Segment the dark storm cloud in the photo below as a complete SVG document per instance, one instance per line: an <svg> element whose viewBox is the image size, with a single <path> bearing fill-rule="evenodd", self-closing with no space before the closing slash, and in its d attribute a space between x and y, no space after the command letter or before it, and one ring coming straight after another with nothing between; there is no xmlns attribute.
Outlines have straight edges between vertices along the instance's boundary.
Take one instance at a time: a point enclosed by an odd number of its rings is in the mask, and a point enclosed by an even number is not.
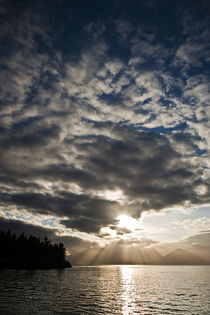
<svg viewBox="0 0 210 315"><path fill-rule="evenodd" d="M197 185L204 183L200 178L201 174L199 170L195 170L191 164L180 161L181 155L174 151L167 137L162 135L154 135L129 129L125 127L123 127L113 129L114 135L120 135L121 139L117 141L111 141L99 138L94 138L93 141L76 145L80 155L84 157L83 167L92 175L98 185L100 184L99 180L103 177L103 182L101 188L107 187L120 188L130 198L136 199L140 198L144 200L139 205L139 210L152 209L161 209L190 200L195 203L202 202L209 195L199 196L193 191ZM86 187L86 182L81 179L80 184ZM94 182L91 182L89 187L94 187Z"/></svg>
<svg viewBox="0 0 210 315"><path fill-rule="evenodd" d="M102 226L111 224L115 220L116 214L115 207L117 207L117 203L112 201L95 198L85 195L79 195L66 192L59 192L58 195L28 193L17 194L1 193L0 194L1 201L3 205L16 205L20 208L25 208L34 213L47 214L55 215L60 217L67 216L71 219L67 220L61 220L60 222L67 227L87 232L98 232Z"/></svg>
<svg viewBox="0 0 210 315"><path fill-rule="evenodd" d="M65 216L60 222L75 231L98 233L101 227L116 224L116 216L124 212L138 218L142 211L153 209L157 210L187 204L199 205L209 202L208 150L209 146L208 104L209 94L207 73L209 58L207 6L205 1L201 3L184 1L173 4L167 1L132 1L115 2L55 1L3 1L0 10L2 20L0 37L3 49L1 57L0 142L1 149L0 162L1 203L4 207L17 206L20 212L23 208L33 213L50 214L60 217ZM112 201L110 191L123 193L123 200ZM124 234L127 230L117 230Z"/></svg>
<svg viewBox="0 0 210 315"><path fill-rule="evenodd" d="M37 226L19 221L20 220L16 220L10 219L0 218L0 223L1 231L6 231L10 230L17 235L19 235L22 233L24 233L29 236L30 235L38 236L42 238L43 238L46 236L50 238L51 239L55 237L55 231L54 231L50 229Z"/></svg>
<svg viewBox="0 0 210 315"><path fill-rule="evenodd" d="M52 165L54 164L50 165L49 165L40 172L39 176L44 178L55 179L60 180L64 182L70 182L80 184L87 188L91 188L95 189L98 187L106 187L106 184L104 184L104 180L101 178L97 178L87 170L83 169L79 169L71 165L62 164L58 165Z"/></svg>
<svg viewBox="0 0 210 315"><path fill-rule="evenodd" d="M13 125L11 129L5 132L6 136L1 143L3 148L7 149L11 147L21 147L29 150L33 147L35 148L40 147L44 145L48 145L50 141L54 140L59 137L60 127L54 124L48 126L41 123L37 123L32 120L34 119L28 119L19 122Z"/></svg>
<svg viewBox="0 0 210 315"><path fill-rule="evenodd" d="M77 218L71 218L71 216L69 220L61 220L61 223L66 226L64 227L75 229L84 232L90 233L95 233L99 232L100 228L111 223L112 223L115 218L110 216L110 217L107 221L103 216L101 219L101 213L100 215L99 213L100 217L98 217L95 215L94 214L94 218L88 217L87 215L84 217L80 217L78 214ZM98 212L96 207L95 209L94 207L94 212ZM108 211L108 209L107 208L102 211Z"/></svg>
<svg viewBox="0 0 210 315"><path fill-rule="evenodd" d="M46 235L50 241L58 243L62 241L65 245L66 249L73 253L75 252L76 253L77 248L81 248L85 251L87 252L89 251L91 247L96 246L97 248L97 243L83 240L76 237L68 236L61 236L56 235L56 231L55 229L51 229L44 227L35 226L35 225L23 222L16 220L0 218L0 223L1 231L5 231L5 232L9 230L16 234L17 236L23 233L28 236L32 236L31 235L39 237L43 240ZM77 264L79 261L78 259Z"/></svg>
<svg viewBox="0 0 210 315"><path fill-rule="evenodd" d="M113 140L95 137L90 141L80 143L78 138L74 147L79 153L83 169L77 169L68 165L51 165L46 169L34 171L29 175L35 179L64 183L76 183L88 192L85 194L75 194L64 191L58 191L53 194L45 193L10 193L1 194L1 201L11 205L14 204L27 208L31 211L45 214L49 213L59 216L68 216L70 220L63 220L61 221L65 226L87 232L98 232L101 227L111 224L117 215L124 208L117 203L99 198L94 198L89 195L91 190L121 189L128 199L135 202L131 205L127 205L127 211L132 215L138 217L142 211L151 209L160 210L172 206L182 204L190 199L196 205L208 200L208 193L202 195L196 194L196 187L202 184L208 188L207 184L200 179L201 172L188 163L183 163L180 159L181 155L174 151L169 142L166 136L154 135L144 132L139 132L123 127L114 127L113 132L116 137L120 135L120 140Z"/></svg>

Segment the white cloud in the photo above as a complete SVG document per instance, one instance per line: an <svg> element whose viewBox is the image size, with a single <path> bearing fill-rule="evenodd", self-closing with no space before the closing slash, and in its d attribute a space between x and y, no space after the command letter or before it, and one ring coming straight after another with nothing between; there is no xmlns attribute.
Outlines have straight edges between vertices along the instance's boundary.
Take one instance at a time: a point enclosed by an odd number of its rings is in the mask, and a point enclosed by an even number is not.
<svg viewBox="0 0 210 315"><path fill-rule="evenodd" d="M188 219L181 222L177 222L177 225L181 225L187 232L191 234L195 234L202 231L209 230L210 230L210 218L208 217L200 217L202 218L194 219Z"/></svg>

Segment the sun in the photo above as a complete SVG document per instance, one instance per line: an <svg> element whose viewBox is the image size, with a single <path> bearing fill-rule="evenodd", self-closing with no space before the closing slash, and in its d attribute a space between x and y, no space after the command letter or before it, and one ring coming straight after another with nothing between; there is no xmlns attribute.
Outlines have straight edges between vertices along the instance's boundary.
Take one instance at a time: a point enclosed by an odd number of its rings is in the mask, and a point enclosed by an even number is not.
<svg viewBox="0 0 210 315"><path fill-rule="evenodd" d="M119 222L117 226L121 228L125 228L131 231L136 231L134 230L141 229L142 227L140 221L133 218L127 215L119 215L117 218L118 221L119 219Z"/></svg>

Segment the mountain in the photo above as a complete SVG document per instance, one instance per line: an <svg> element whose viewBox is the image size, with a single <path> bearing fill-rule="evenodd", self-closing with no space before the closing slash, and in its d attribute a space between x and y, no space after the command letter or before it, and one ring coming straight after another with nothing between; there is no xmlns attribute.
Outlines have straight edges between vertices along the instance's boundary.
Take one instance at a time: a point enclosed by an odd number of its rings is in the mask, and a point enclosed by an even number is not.
<svg viewBox="0 0 210 315"><path fill-rule="evenodd" d="M175 250L163 257L164 260L166 265L206 265L210 264L210 262L202 257L197 255L192 252L182 249L177 249Z"/></svg>
<svg viewBox="0 0 210 315"><path fill-rule="evenodd" d="M188 250L191 253L200 257L201 257L210 264L210 246L202 245L198 244L194 244L192 248Z"/></svg>

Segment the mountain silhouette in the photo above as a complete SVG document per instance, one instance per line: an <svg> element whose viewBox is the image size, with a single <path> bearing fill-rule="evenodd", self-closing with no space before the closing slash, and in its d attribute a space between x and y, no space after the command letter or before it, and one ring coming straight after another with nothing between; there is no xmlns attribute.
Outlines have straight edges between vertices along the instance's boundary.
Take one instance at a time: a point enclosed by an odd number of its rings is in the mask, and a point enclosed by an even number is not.
<svg viewBox="0 0 210 315"><path fill-rule="evenodd" d="M209 264L210 262L208 261L202 257L195 254L187 250L181 249L179 248L164 256L163 258L166 264L169 265L202 265Z"/></svg>
<svg viewBox="0 0 210 315"><path fill-rule="evenodd" d="M135 247L125 248L117 246L111 246L111 245L99 249L101 250L96 250L96 248L80 249L80 251L77 249L73 250L71 254L71 260L74 265L95 265L112 264L116 265L120 264L133 265L206 265L210 264L210 247L206 246L194 245L193 247L186 250L182 249L177 249L164 256L158 250L153 247L143 248L137 246Z"/></svg>

